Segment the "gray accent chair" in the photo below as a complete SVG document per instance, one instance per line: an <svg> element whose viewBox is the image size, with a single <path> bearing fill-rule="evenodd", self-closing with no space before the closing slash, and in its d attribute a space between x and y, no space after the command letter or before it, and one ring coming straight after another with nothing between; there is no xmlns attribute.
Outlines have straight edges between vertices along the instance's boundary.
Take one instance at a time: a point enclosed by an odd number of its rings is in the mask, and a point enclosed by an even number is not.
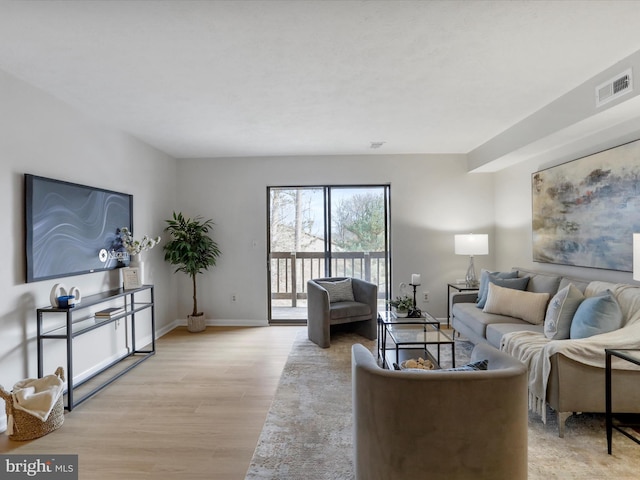
<svg viewBox="0 0 640 480"><path fill-rule="evenodd" d="M351 278L353 293L355 301L347 301L331 303L327 290L320 285L318 281L332 282L344 280L349 277L332 277L307 280L307 302L308 316L307 320L308 338L320 347L325 348L330 347L330 340L331 326L341 324L354 323L353 328L355 332L364 337L373 340L377 339L377 285L357 278Z"/></svg>
<svg viewBox="0 0 640 480"><path fill-rule="evenodd" d="M476 346L472 353L472 361L488 360L488 369L479 371L441 371L415 372L380 369L373 355L361 344L352 345L352 370L354 437L354 463L356 480L401 480L425 478L431 480L515 480L527 478L528 418L527 372L525 364L485 343Z"/></svg>

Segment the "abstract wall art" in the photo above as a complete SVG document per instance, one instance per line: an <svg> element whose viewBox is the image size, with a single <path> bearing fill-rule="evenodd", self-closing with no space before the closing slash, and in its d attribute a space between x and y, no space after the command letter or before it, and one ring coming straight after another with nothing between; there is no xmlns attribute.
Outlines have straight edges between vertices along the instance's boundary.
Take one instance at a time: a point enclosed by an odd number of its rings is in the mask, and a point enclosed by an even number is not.
<svg viewBox="0 0 640 480"><path fill-rule="evenodd" d="M540 171L532 173L532 227L533 261L623 271L632 271L632 234L640 232L640 139L626 144Z"/></svg>

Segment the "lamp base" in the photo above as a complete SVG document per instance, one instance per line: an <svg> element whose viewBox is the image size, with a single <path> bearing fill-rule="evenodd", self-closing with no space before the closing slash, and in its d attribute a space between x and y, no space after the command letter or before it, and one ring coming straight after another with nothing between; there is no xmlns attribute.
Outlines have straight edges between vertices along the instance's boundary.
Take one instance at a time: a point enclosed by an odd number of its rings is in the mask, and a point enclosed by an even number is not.
<svg viewBox="0 0 640 480"><path fill-rule="evenodd" d="M466 274L465 281L467 286L473 287L477 287L479 284L479 282L476 276L474 265L474 263L473 256L470 256L470 261L468 269Z"/></svg>

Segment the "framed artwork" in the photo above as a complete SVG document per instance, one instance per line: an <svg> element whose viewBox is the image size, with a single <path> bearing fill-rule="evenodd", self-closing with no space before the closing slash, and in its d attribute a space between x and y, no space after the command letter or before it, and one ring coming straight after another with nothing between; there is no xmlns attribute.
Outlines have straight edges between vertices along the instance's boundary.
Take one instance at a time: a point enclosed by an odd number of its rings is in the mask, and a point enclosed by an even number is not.
<svg viewBox="0 0 640 480"><path fill-rule="evenodd" d="M633 260L632 249L632 235L640 231L640 139L616 147L537 172L532 174L532 229L533 261L623 271L632 271Z"/></svg>
<svg viewBox="0 0 640 480"><path fill-rule="evenodd" d="M130 289L139 288L143 285L140 276L140 272L138 267L124 267L122 271L123 273L123 284L125 290Z"/></svg>

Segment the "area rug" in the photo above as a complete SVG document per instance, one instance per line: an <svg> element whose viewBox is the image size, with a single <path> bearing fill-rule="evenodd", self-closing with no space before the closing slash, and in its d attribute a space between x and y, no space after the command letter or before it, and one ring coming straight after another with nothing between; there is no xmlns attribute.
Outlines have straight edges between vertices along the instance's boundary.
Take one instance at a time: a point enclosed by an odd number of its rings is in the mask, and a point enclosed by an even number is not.
<svg viewBox="0 0 640 480"><path fill-rule="evenodd" d="M361 343L375 353L377 343L348 332L332 335L331 348L321 349L306 338L306 332L301 332L296 339L282 374L279 385L245 479L300 480L349 480L354 478L352 440L351 345ZM549 412L546 425L533 413L529 419L529 480L565 479L596 480L611 478L622 480L638 478L640 467L640 447L614 431L613 455L607 455L604 415L574 415L567 421L565 439L558 438L554 413ZM472 345L467 342L456 342L456 363L460 365L468 361ZM441 364L450 365L450 355L446 347L442 352ZM437 449L437 438L433 444Z"/></svg>

